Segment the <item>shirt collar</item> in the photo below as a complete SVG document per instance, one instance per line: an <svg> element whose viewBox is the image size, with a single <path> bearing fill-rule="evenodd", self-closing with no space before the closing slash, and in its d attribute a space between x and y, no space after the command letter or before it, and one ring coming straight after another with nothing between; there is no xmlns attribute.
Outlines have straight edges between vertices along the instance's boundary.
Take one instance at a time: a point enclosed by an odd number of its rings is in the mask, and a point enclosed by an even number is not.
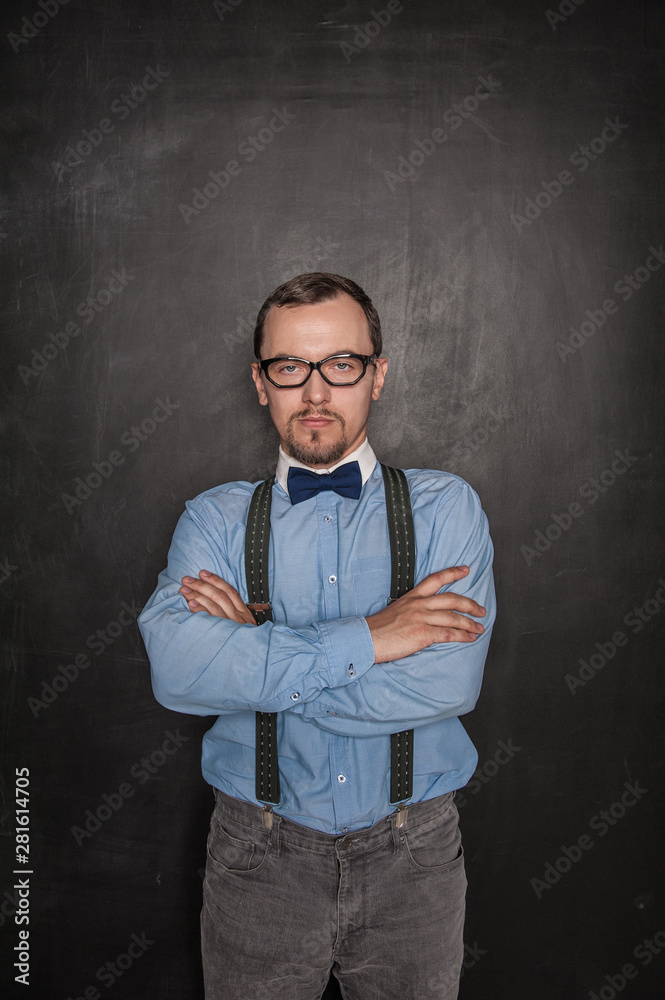
<svg viewBox="0 0 665 1000"><path fill-rule="evenodd" d="M330 473L341 466L358 460L363 486L374 470L377 460L376 456L366 437L358 448L337 463L326 469L314 469L288 455L280 445L275 477L277 482L284 490L288 494L287 480L289 468L293 467L304 468L319 474Z"/></svg>

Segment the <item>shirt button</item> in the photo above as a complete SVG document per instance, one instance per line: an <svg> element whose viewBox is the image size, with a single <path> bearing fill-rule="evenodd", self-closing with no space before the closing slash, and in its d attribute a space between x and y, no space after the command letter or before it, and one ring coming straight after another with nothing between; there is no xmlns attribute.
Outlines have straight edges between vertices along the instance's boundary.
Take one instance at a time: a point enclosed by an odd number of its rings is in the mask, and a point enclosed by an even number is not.
<svg viewBox="0 0 665 1000"><path fill-rule="evenodd" d="M327 523L329 523L332 521L332 517L329 515L325 515L324 517L324 521Z"/></svg>
<svg viewBox="0 0 665 1000"><path fill-rule="evenodd" d="M339 783L343 783L347 780L345 775L341 774L337 775L337 779Z"/></svg>
<svg viewBox="0 0 665 1000"><path fill-rule="evenodd" d="M328 579L328 582L332 585L333 585L337 582L337 578L335 574L331 574Z"/></svg>
<svg viewBox="0 0 665 1000"><path fill-rule="evenodd" d="M298 692L294 692L291 696L291 700L296 701L299 699L300 695Z"/></svg>
<svg viewBox="0 0 665 1000"><path fill-rule="evenodd" d="M355 677L356 673L355 668L354 670L353 664L350 664L348 670L348 676L351 677Z"/></svg>

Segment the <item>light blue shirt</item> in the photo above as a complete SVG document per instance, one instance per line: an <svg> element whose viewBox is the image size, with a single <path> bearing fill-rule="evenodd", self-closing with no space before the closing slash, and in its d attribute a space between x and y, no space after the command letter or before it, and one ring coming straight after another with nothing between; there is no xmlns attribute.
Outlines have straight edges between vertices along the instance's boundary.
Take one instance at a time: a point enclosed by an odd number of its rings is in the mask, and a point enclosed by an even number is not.
<svg viewBox="0 0 665 1000"><path fill-rule="evenodd" d="M272 495L269 584L274 620L258 627L190 611L179 589L183 575L197 576L202 568L218 574L248 600L244 566L245 527L254 484L242 480L216 487L188 502L175 530L165 570L138 620L150 660L154 697L167 708L188 714L219 716L203 739L202 774L210 784L237 798L255 803L255 711L277 712L281 801L274 812L300 824L333 835L373 825L395 809L390 804L390 733L414 728L413 803L465 786L477 766L477 752L457 717L472 710L478 697L496 609L492 570L493 549L486 518L476 492L457 475L433 470L405 469L410 489L416 544L415 583L435 571L464 564L471 568L468 576L442 589L473 597L488 613L480 620L486 629L475 641L436 644L399 660L375 665L372 638L365 618L385 608L390 593L391 559L382 472L367 441L344 462L358 458L364 478L358 501L327 491L293 506L285 489L288 464L299 465L281 451Z"/></svg>

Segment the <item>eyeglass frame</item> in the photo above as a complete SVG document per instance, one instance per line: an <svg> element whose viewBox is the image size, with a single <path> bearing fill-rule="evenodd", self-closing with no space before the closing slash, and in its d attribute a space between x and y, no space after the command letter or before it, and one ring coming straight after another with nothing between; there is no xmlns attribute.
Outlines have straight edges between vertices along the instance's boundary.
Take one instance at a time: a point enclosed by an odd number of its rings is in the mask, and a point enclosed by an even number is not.
<svg viewBox="0 0 665 1000"><path fill-rule="evenodd" d="M259 360L257 363L268 381L277 388L299 388L306 384L315 369L317 370L322 379L328 384L336 388L345 388L354 386L365 376L369 363L378 360L379 355L375 354L369 355L363 355L350 352L341 352L329 356L316 362L292 356L277 356L269 359ZM321 369L322 364L334 358L354 358L363 362L363 371L353 382L341 383L333 382L324 375ZM268 368L274 361L297 361L309 366L310 370L308 375L300 383L288 385L280 385L273 380L268 373Z"/></svg>

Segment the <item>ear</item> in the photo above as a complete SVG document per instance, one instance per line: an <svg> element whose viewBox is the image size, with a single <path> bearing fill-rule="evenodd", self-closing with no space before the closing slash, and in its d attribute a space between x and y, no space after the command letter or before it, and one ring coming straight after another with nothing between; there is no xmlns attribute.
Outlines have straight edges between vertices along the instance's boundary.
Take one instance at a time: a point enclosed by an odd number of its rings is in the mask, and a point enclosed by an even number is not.
<svg viewBox="0 0 665 1000"><path fill-rule="evenodd" d="M374 376L371 400L378 400L381 394L387 370L388 364L387 358L383 357L376 359L374 365Z"/></svg>
<svg viewBox="0 0 665 1000"><path fill-rule="evenodd" d="M265 389L263 374L259 365L258 362L253 362L251 366L252 372L252 378L256 387L260 404L264 406L268 405L268 398Z"/></svg>

